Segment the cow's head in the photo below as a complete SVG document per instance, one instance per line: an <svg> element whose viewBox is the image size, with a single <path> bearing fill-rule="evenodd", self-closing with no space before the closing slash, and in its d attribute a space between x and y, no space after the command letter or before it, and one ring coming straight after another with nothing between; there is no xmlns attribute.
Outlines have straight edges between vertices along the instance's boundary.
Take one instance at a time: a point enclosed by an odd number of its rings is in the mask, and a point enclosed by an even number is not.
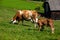
<svg viewBox="0 0 60 40"><path fill-rule="evenodd" d="M13 19L9 22L14 24L18 23L16 22L18 21Z"/></svg>

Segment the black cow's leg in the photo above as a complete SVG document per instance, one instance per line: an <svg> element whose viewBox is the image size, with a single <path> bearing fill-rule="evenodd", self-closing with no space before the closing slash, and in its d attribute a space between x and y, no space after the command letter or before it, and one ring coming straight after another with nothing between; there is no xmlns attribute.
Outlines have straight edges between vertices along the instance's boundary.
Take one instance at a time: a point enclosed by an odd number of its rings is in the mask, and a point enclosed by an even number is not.
<svg viewBox="0 0 60 40"><path fill-rule="evenodd" d="M22 18L22 26L24 21Z"/></svg>
<svg viewBox="0 0 60 40"><path fill-rule="evenodd" d="M44 29L44 25L41 25L40 31L43 31Z"/></svg>

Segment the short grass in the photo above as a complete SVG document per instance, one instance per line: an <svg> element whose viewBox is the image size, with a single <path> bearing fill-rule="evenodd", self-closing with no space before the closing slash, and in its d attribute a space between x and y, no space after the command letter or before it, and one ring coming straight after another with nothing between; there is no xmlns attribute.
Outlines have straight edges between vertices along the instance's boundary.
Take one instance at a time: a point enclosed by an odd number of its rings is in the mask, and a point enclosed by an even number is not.
<svg viewBox="0 0 60 40"><path fill-rule="evenodd" d="M5 0L1 2L1 5L0 5L1 7L0 7L0 40L60 40L60 21L54 21L55 33L54 34L51 34L51 31L49 27L45 27L44 31L42 31L42 32L38 31L38 28L36 28L34 27L34 24L29 21L24 21L24 25L22 25L21 21L20 24L16 25L16 24L10 24L9 22L10 22L10 21L15 14L16 12L16 9L25 9L24 7L26 6L23 7L20 7L20 6L23 6L23 5L20 5L19 7L15 7L17 5L17 2L16 5L13 3L13 5L12 5L12 2L10 1L11 4L7 4ZM35 6L32 5L33 8L31 8L33 10ZM27 9L29 9L28 7ZM34 4L34 3L31 3ZM29 6L31 5L31 4ZM9 2L8 3L9 3ZM18 3L19 3L19 2ZM11 6L10 5L11 5ZM14 6L13 6L14 5ZM26 5L27 6L27 5Z"/></svg>
<svg viewBox="0 0 60 40"><path fill-rule="evenodd" d="M60 22L60 21L54 21L55 33L56 34L52 34L50 33L51 31L49 27L45 27L44 31L40 32L39 30L38 32L38 28L35 28L33 23L29 22L31 21L26 21L24 22L25 26L23 25L22 25L21 21L20 24L16 25L15 24L11 24L9 23L11 19L15 14L15 10L14 9L2 8L0 10L0 40L60 40L60 24L59 26Z"/></svg>
<svg viewBox="0 0 60 40"><path fill-rule="evenodd" d="M5 7L13 8L20 9L33 9L33 10L38 6L40 6L41 9L43 9L42 6L43 2L38 3L36 2L31 2L18 0L1 0L0 5L0 6Z"/></svg>
<svg viewBox="0 0 60 40"><path fill-rule="evenodd" d="M42 6L43 2L38 2L40 3L36 2L31 2L27 1L15 0L0 0L0 7L10 8L22 10L26 9L33 10L39 6L40 8L40 12L43 12L43 7Z"/></svg>

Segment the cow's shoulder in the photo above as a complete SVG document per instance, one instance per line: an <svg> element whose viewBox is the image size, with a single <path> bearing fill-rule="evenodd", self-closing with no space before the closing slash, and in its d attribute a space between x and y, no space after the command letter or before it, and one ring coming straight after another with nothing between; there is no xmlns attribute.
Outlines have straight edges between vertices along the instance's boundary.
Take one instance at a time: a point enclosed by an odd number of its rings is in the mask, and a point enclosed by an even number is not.
<svg viewBox="0 0 60 40"><path fill-rule="evenodd" d="M21 16L23 13L23 11L21 10L17 10L17 11Z"/></svg>

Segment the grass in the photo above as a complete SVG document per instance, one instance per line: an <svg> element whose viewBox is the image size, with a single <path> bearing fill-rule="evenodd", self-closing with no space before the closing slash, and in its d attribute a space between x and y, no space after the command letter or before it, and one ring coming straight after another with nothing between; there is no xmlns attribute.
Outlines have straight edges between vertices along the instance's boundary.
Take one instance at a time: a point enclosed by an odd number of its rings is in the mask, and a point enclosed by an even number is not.
<svg viewBox="0 0 60 40"><path fill-rule="evenodd" d="M21 9L26 9L24 7L21 7L19 6L19 7L15 7L16 6L16 4L18 4L19 2L15 4L13 2L14 6L13 5L11 5L13 3L11 2L11 4L10 5L6 3L9 3L9 2L6 2L6 0L4 0L1 2L1 5L0 5L1 7L0 7L0 40L60 40L60 25L59 24L60 24L60 21L54 21L54 27L55 27L55 34L52 34L50 33L51 31L49 27L45 27L44 31L41 32L40 31L38 31L38 28L36 28L34 27L34 24L29 21L24 21L25 26L24 25L22 25L21 21L20 24L16 25L15 24L10 24L9 22L10 22L11 18L15 15L16 11L15 9L20 9L21 8ZM34 8L32 4L32 8L31 9L33 10ZM27 4L31 5L30 3ZM28 7L27 9L29 9ZM23 5L20 5L23 6ZM14 9L14 8L16 8ZM33 4L33 3L32 3Z"/></svg>
<svg viewBox="0 0 60 40"><path fill-rule="evenodd" d="M6 7L19 9L33 9L34 11L35 7L36 9L37 3L24 1L16 0L11 1L13 0L2 0L1 2L1 6ZM40 4L40 6L43 10L43 8L41 7L43 3L42 2L37 4Z"/></svg>
<svg viewBox="0 0 60 40"><path fill-rule="evenodd" d="M40 12L43 12L43 7L42 6L43 2L37 3L39 2L31 2L18 0L12 0L14 1L10 0L1 0L0 3L0 7L10 8L22 10L26 9L33 10L38 7L37 6L41 7L40 8Z"/></svg>
<svg viewBox="0 0 60 40"><path fill-rule="evenodd" d="M39 32L37 28L35 28L33 23L26 21L23 23L27 26L23 26L21 22L19 23L21 24L15 25L16 24L11 24L9 23L11 19L14 15L15 14L15 10L6 8L1 8L0 11L0 40L59 40L60 38L60 30L59 32L60 28L60 24L59 26L60 21L54 21L55 30L55 34L51 34L50 31L51 31L49 27L48 28L46 27L43 32Z"/></svg>

